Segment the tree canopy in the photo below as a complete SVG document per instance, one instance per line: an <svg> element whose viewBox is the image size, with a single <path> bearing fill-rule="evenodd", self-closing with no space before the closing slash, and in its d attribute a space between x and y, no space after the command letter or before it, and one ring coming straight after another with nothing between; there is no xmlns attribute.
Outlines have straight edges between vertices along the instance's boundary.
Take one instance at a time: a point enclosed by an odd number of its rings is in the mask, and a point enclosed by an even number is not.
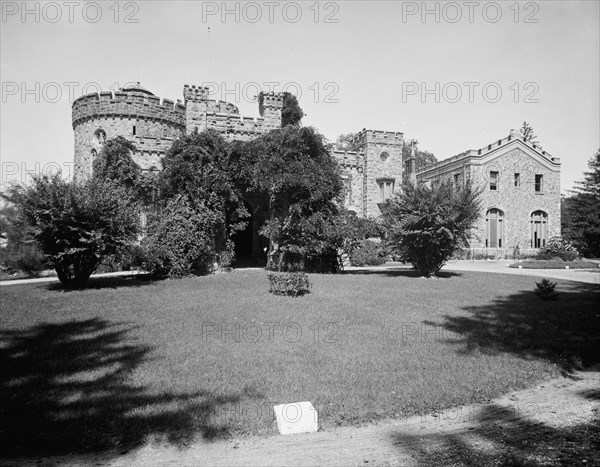
<svg viewBox="0 0 600 467"><path fill-rule="evenodd" d="M534 132L533 128L528 122L524 121L520 129L520 133L525 142L529 142L537 146L537 147L542 148Z"/></svg>
<svg viewBox="0 0 600 467"><path fill-rule="evenodd" d="M437 159L434 154L428 151L424 150L420 150L418 147L418 140L405 140L402 149L402 158L403 162L407 161L411 156L411 145L414 144L415 146L415 154L416 160L415 169L419 169L426 166L437 162Z"/></svg>
<svg viewBox="0 0 600 467"><path fill-rule="evenodd" d="M574 243L578 250L586 256L600 257L600 148L588 162L589 171L584 173L583 181L578 182L573 195L563 200L563 235Z"/></svg>

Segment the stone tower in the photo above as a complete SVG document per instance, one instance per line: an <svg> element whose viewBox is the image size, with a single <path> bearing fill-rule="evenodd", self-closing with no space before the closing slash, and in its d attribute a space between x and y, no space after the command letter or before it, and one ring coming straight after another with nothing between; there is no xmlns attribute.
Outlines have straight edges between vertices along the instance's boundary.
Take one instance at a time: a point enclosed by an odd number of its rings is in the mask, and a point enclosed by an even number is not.
<svg viewBox="0 0 600 467"><path fill-rule="evenodd" d="M160 169L160 160L175 139L183 135L185 131L185 106L163 98L162 104L160 98L137 83L137 85L123 88L118 92L106 92L89 94L75 100L72 107L72 124L74 132L74 172L75 180L91 176L93 161L102 148L104 141L118 136L122 136L133 142L138 150L132 157L142 170Z"/></svg>
<svg viewBox="0 0 600 467"><path fill-rule="evenodd" d="M259 107L260 117L255 118L241 116L238 107L231 103L209 99L209 88L185 84L183 92L186 110L185 115L186 130L188 134L197 131L201 132L206 129L213 129L219 131L227 140L240 140L245 141L253 139L264 133L281 126L281 114L283 103L283 94L261 92L258 100L263 103Z"/></svg>
<svg viewBox="0 0 600 467"><path fill-rule="evenodd" d="M386 199L390 198L394 192L400 188L402 181L402 171L403 167L402 160L403 132L390 132L378 130L370 130L362 129L351 142L352 150L361 154L363 165L360 178L363 186L361 191L362 199L360 203L361 210L358 214L365 217L370 216L375 217L381 215L381 208Z"/></svg>

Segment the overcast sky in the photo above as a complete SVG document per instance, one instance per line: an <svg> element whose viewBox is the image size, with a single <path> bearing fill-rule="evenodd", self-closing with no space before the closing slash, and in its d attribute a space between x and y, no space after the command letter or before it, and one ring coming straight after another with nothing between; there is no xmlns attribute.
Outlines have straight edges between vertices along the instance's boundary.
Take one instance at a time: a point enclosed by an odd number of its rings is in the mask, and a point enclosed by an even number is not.
<svg viewBox="0 0 600 467"><path fill-rule="evenodd" d="M86 92L115 89L135 80L161 98L182 99L183 84L211 83L216 97L237 103L243 116L258 116L257 104L251 101L258 88L300 92L300 104L307 115L302 123L315 126L329 139L364 128L403 132L406 139L418 138L421 148L432 151L440 160L470 149L476 149L505 136L525 120L531 123L545 150L562 160L562 192L583 176L587 161L600 146L599 1L488 2L383 2L375 1L226 3L197 1L177 2L144 1L128 2L27 2L2 1L1 46L1 76L2 86L1 131L2 181L24 178L24 170L45 171L58 164L68 170L73 159L72 100Z"/></svg>

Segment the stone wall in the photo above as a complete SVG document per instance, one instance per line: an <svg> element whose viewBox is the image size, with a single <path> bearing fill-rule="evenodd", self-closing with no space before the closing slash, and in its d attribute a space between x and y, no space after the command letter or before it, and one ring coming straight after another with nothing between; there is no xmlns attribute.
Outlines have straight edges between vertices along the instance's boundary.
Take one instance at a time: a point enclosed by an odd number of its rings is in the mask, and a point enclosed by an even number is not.
<svg viewBox="0 0 600 467"><path fill-rule="evenodd" d="M209 89L205 87L200 87L184 85L184 96L186 111L186 129L188 134L196 130L201 131L208 129L218 130L227 140L238 140L247 141L255 138L271 130L281 126L281 112L283 104L283 93L268 93L262 92L263 106L259 109L261 116L256 118L250 117L244 117L240 115L237 106L223 101L209 100Z"/></svg>
<svg viewBox="0 0 600 467"><path fill-rule="evenodd" d="M501 249L509 251L517 247L523 252L532 249L531 216L534 211L544 211L547 215L547 238L561 235L560 199L560 159L552 157L544 151L520 140L515 133L508 137L479 150L471 150L422 169L417 175L417 181L431 183L447 179L463 184L469 179L478 187L482 187L480 218L471 233L471 248L487 248L486 241L488 234L486 214L490 209L500 209L503 214L502 245ZM490 190L491 171L498 173L497 190ZM535 175L542 175L542 192L535 192ZM518 186L515 186L515 174L519 174Z"/></svg>
<svg viewBox="0 0 600 467"><path fill-rule="evenodd" d="M72 123L74 131L74 177L78 179L91 175L94 155L99 154L105 140L122 136L133 142L139 151L132 156L142 169L148 169L153 166L160 168L160 161L174 140L184 134L185 108L181 103L175 104L166 98L161 102L157 96L138 93L116 93L106 92L99 94L92 94L81 97L73 103L72 114Z"/></svg>

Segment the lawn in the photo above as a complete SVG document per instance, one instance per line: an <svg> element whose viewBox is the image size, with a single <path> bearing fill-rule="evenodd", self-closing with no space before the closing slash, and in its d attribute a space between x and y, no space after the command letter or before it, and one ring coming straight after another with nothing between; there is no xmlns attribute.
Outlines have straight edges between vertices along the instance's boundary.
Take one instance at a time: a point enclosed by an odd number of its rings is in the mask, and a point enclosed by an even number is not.
<svg viewBox="0 0 600 467"><path fill-rule="evenodd" d="M410 272L375 271L337 275L311 275L312 293L298 299L269 295L266 272L247 270L221 275L157 282L120 278L91 279L89 290L65 292L50 284L17 285L1 287L2 370L0 443L5 455L60 454L95 450L136 448L150 438L182 445L200 439L276 433L272 405L308 400L317 408L323 429L435 411L461 404L483 402L510 390L522 388L575 367L600 361L600 326L597 286L558 281L559 301L543 302L532 293L537 278L498 274L450 273L442 279L419 279Z"/></svg>

